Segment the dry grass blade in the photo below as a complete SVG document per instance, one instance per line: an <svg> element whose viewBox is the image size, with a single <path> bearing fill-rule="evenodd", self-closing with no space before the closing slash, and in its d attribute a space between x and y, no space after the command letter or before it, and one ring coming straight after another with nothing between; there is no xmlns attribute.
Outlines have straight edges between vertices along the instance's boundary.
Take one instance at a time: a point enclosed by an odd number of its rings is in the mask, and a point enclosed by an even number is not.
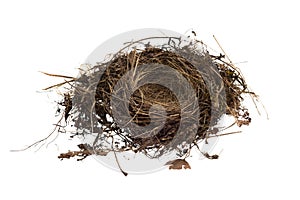
<svg viewBox="0 0 300 200"><path fill-rule="evenodd" d="M48 73L40 71L42 73L48 76L57 77L61 78L74 79L75 81L76 78L68 76L55 74Z"/></svg>
<svg viewBox="0 0 300 200"><path fill-rule="evenodd" d="M61 83L56 84L43 89L43 90L47 90L57 87L62 87L60 86L76 81L74 80L68 80L70 81L65 81Z"/></svg>

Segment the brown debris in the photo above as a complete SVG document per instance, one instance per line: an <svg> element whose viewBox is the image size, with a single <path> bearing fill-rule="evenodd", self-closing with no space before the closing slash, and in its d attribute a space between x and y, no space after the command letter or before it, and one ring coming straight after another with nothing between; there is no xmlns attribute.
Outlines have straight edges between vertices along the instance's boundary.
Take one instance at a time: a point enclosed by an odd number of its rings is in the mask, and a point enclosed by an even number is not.
<svg viewBox="0 0 300 200"><path fill-rule="evenodd" d="M189 164L186 160L182 159L175 159L177 160L169 161L164 165L169 165L169 169L173 169L180 170L184 168L185 169L191 169L190 165Z"/></svg>
<svg viewBox="0 0 300 200"><path fill-rule="evenodd" d="M66 153L62 153L57 157L62 160L64 159L68 159L72 157L80 157L76 160L78 161L81 161L90 155L94 154L93 153L97 155L106 156L108 152L103 152L99 151L95 152L88 144L81 144L77 145L80 150L78 151L69 151Z"/></svg>
<svg viewBox="0 0 300 200"><path fill-rule="evenodd" d="M68 159L72 157L76 157L74 156L81 157L77 159L77 161L80 161L84 159L88 156L92 154L92 151L89 149L83 144L79 144L78 147L81 150L77 151L69 151L66 153L62 153L57 157L62 160L64 159Z"/></svg>

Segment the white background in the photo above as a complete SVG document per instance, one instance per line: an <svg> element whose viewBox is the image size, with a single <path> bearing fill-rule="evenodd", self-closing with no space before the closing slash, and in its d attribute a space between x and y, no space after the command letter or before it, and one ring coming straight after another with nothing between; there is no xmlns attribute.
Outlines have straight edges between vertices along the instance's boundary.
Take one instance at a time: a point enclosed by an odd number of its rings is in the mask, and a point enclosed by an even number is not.
<svg viewBox="0 0 300 200"><path fill-rule="evenodd" d="M0 1L0 12L1 120L1 168L0 173L1 199L118 199L269 199L299 199L299 149L299 132L298 126L299 106L298 88L299 82L299 21L300 17L297 2L289 0L283 1L155 1L53 1L12 1ZM243 133L221 138L215 149L216 153L222 152L219 160L197 160L197 154L194 158L191 170L174 171L164 170L156 173L144 175L131 175L127 177L103 166L90 157L81 163L74 160L59 161L56 157L64 146L53 143L37 152L31 151L12 153L8 150L20 148L47 135L53 126L53 114L55 106L45 93L37 93L43 88L59 81L41 74L37 71L44 71L76 76L78 67L95 47L111 37L122 32L145 27L165 28L181 33L193 27L199 38L214 46L212 35L215 34L233 62L249 61L239 65L252 89L259 94L268 111L270 118L255 116L250 127L246 127ZM73 141L61 140L69 144Z"/></svg>

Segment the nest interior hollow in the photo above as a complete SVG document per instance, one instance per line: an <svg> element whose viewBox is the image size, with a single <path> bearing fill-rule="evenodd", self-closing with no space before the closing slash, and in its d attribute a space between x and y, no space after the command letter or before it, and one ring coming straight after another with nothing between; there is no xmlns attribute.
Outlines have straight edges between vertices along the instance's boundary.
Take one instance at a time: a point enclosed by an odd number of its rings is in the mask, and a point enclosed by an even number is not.
<svg viewBox="0 0 300 200"><path fill-rule="evenodd" d="M168 66L178 71L185 79L189 81L196 92L198 100L200 111L198 110L201 115L196 120L200 125L197 131L197 137L201 138L206 130L209 128L211 107L210 96L202 76L196 68L188 61L183 57L173 52L164 50L157 48L147 48L141 51L134 50L127 54L124 54L114 59L105 71L98 84L95 98L96 102L96 112L99 117L100 124L109 124L115 126L107 121L107 114L113 117L110 104L112 95L114 91L114 87L117 83L124 75L125 73L134 68L146 64L152 64L148 67L155 67L155 64L160 64ZM149 137L132 137L127 133L128 140L137 145L139 149L148 149L154 147L158 148L172 141L177 133L181 118L181 110L182 108L173 92L161 85L157 84L145 84L137 89L130 97L123 97L123 99L129 99L129 110L133 122L140 126L145 126L156 121L159 123L163 122L159 114L152 113L148 112L153 105L157 105L164 107L167 116L163 128L157 133ZM187 141L189 138L189 134L182 137ZM158 78L168 79L168 77L159 76ZM176 145L185 141L177 141ZM190 109L189 112L195 112L195 110ZM139 76L145 76L143 73ZM144 77L138 77L137 79ZM194 138L190 138L192 141Z"/></svg>

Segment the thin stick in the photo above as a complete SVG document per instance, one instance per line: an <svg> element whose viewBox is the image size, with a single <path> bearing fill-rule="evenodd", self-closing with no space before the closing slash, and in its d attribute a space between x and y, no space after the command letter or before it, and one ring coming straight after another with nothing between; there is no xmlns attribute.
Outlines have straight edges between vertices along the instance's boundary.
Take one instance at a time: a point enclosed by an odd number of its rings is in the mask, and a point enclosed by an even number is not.
<svg viewBox="0 0 300 200"><path fill-rule="evenodd" d="M55 74L52 74L40 71L42 73L48 76L57 77L71 79L76 79L76 78L68 76Z"/></svg>
<svg viewBox="0 0 300 200"><path fill-rule="evenodd" d="M114 148L113 151L114 153L115 159L120 170L126 177L128 174L127 172L123 171L118 161L118 160L115 150L114 152Z"/></svg>
<svg viewBox="0 0 300 200"><path fill-rule="evenodd" d="M10 150L11 152L15 152L24 151L34 146L35 146L40 143L47 140L49 137L50 139L50 135L51 137L55 131L56 131L57 127L59 127L59 126L55 126L54 130L47 136L44 138L30 145L25 148L17 150ZM63 116L62 114L62 116L58 122L57 124L60 124L61 120L62 122Z"/></svg>
<svg viewBox="0 0 300 200"><path fill-rule="evenodd" d="M242 131L235 131L237 132L233 132L221 134L211 136L207 137L210 138L222 136L234 134L238 133L242 133Z"/></svg>
<svg viewBox="0 0 300 200"><path fill-rule="evenodd" d="M53 85L49 87L42 89L44 90L48 90L55 87L59 87L65 84L70 83L75 81L75 79L67 81L65 81L61 83Z"/></svg>
<svg viewBox="0 0 300 200"><path fill-rule="evenodd" d="M121 167L119 162L115 151L113 146L114 142L114 138L112 136L112 147L111 145L115 158L116 162L121 172L126 176L128 175L128 173L124 171L123 170Z"/></svg>
<svg viewBox="0 0 300 200"><path fill-rule="evenodd" d="M231 65L232 63L232 61L231 61L226 53L216 38L214 34L213 37L220 48L227 58L229 61Z"/></svg>

